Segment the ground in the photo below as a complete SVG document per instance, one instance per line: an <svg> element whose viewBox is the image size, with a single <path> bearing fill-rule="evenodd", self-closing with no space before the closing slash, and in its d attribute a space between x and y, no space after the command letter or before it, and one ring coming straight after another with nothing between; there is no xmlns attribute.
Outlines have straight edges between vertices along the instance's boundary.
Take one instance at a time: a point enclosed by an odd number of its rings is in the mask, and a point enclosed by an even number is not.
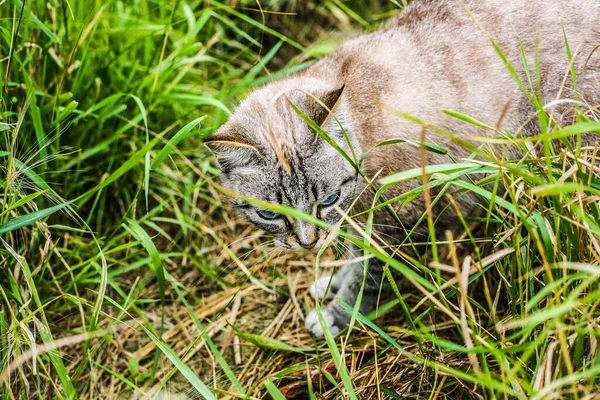
<svg viewBox="0 0 600 400"><path fill-rule="evenodd" d="M580 148L577 139L582 132L600 132L594 105L581 104L577 119L568 124L552 120L536 102L541 135L527 143L515 132L501 132L497 145L518 146L525 156L519 160L498 159L490 143L480 142L477 161L458 160L433 172L424 170L426 184L409 193L419 197L435 186L448 199L470 190L480 195L480 217L464 221L460 237L431 238L417 259L388 257L402 247L368 248L366 256L380 258L407 277L393 297L382 302L377 315L357 316L352 332L317 339L304 328L304 316L316 306L308 291L317 267L324 274L345 263L330 249L324 255L285 253L270 246L269 239L236 217L218 183L218 169L202 141L216 130L249 91L272 79L305 68L347 38L377 28L404 6L403 1L294 1L272 2L195 0L75 1L0 1L0 373L0 395L5 399L261 398L360 399L507 399L594 398L598 392L599 285L600 237L600 177L598 148ZM558 150L552 145L557 137L571 138L574 146ZM495 125L496 121L480 121L455 113L465 123ZM421 151L446 151L427 143ZM536 87L524 85L533 100Z"/></svg>

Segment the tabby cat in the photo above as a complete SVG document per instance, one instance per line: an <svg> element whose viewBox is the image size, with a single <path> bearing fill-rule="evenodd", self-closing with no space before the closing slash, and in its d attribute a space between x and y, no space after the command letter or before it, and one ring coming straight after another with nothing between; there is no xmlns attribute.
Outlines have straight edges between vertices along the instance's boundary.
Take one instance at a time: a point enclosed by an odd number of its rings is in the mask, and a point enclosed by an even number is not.
<svg viewBox="0 0 600 400"><path fill-rule="evenodd" d="M348 154L355 153L357 160L368 154L360 167L367 178L380 177L421 166L420 147L404 142L374 148L378 143L397 138L421 142L422 126L397 114L410 115L453 132L466 140L492 135L493 131L463 122L444 113L442 109L451 109L518 135L533 135L539 132L534 108L501 58L490 39L500 48L522 82L528 82L522 56L526 57L529 66L539 65L541 93L549 111L559 124L572 122L574 102L556 100L577 99L581 108L589 110L588 117L594 118L593 106L599 105L600 51L593 52L600 43L600 0L414 0L382 29L349 41L306 70L257 89L240 104L235 114L206 143L220 165L222 185L243 196L292 207L332 225L341 219L336 207L347 210L353 202L352 214L373 206L374 190L365 187L366 181L344 157L302 118L302 112L318 125ZM232 203L242 217L275 237L277 245L290 250L318 250L324 243L328 232L310 223L285 216L234 197ZM333 334L346 327L350 318L338 300L354 305L363 281L363 263L359 262L345 267L333 275L317 279L310 292L318 298L326 296L331 300L322 309L324 320ZM371 258L360 308L362 314L371 311L388 289L380 261ZM425 211L425 199L418 198L395 211L406 230L410 230ZM389 212L381 211L374 216L377 231L401 241L407 238ZM427 129L425 141L445 147L455 159L468 158L470 151L444 136ZM459 226L454 208L441 203L432 210L440 232ZM463 216L475 215L478 209L476 196L468 193L456 199ZM419 186L422 182L418 179L391 187L385 195L390 198ZM323 335L323 329L314 310L306 317L305 326L316 335ZM448 155L426 152L426 164L452 163ZM577 95L573 89L565 35L573 55L573 67L577 74ZM514 147L499 148L506 159L517 159L521 156ZM419 226L413 233L420 238L427 238L427 226ZM584 137L584 146L598 141L594 133Z"/></svg>

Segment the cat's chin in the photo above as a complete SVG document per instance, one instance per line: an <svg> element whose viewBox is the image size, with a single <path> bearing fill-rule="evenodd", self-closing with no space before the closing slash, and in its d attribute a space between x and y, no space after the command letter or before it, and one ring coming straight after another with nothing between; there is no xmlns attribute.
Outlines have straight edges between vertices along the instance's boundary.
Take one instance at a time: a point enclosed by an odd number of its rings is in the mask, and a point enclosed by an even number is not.
<svg viewBox="0 0 600 400"><path fill-rule="evenodd" d="M320 250L320 246L318 247L315 246L314 248L308 249L303 248L299 246L295 247L292 247L291 250L292 251L299 253L307 253L305 254L311 253L315 253L319 251Z"/></svg>

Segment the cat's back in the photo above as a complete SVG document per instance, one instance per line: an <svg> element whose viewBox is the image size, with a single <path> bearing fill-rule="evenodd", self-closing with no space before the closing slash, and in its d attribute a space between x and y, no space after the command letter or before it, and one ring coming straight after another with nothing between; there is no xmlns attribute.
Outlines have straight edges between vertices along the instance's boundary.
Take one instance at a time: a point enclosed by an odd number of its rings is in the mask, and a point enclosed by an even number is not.
<svg viewBox="0 0 600 400"><path fill-rule="evenodd" d="M569 62L568 52L576 53L575 66L582 66L600 42L600 0L466 0L462 1L448 0L415 0L390 21L386 27L371 38L365 37L365 42L388 42L388 46L397 43L399 47L410 48L414 57L428 60L433 65L443 65L454 70L459 69L477 77L477 69L489 73L500 73L499 67L508 72L498 53L500 50L511 65L519 72L524 72L523 56L526 56L533 69L536 57L542 68L541 74L551 74L560 69L563 74Z"/></svg>
<svg viewBox="0 0 600 400"><path fill-rule="evenodd" d="M350 59L356 61L368 61L391 68L411 66L408 57L436 60L445 58L448 63L473 64L497 52L492 43L492 39L511 61L516 57L522 58L521 45L526 53L536 50L541 58L549 58L567 54L564 39L565 34L573 51L580 45L579 51L584 51L582 42L586 41L588 50L596 45L600 34L600 0L467 0L463 1L449 0L413 0L406 8L388 22L386 26L374 33L363 35L344 44L329 57L332 65Z"/></svg>
<svg viewBox="0 0 600 400"><path fill-rule="evenodd" d="M417 36L421 34L440 34L449 35L466 30L475 29L487 33L492 37L496 35L504 36L509 32L523 40L533 37L541 38L542 34L556 31L558 29L576 27L580 30L596 25L596 32L600 13L600 2L593 0L468 0L461 1L451 0L414 0L396 16L390 20L381 32L404 29Z"/></svg>
<svg viewBox="0 0 600 400"><path fill-rule="evenodd" d="M544 93L550 98L561 91L565 75L569 70L569 57L564 38L567 37L570 51L576 53L575 66L582 84L578 88L593 102L598 100L597 82L600 78L600 51L589 60L589 56L600 42L600 1L596 0L414 0L388 23L386 27L348 42L308 71L307 75L345 83L351 103L385 104L404 113L421 117L428 122L445 125L448 119L440 110L450 108L487 121L496 121L508 103L513 111L527 114L532 111L524 105L524 94L498 52L502 54L524 82L527 78L523 56L527 59L531 69L538 67ZM381 124L380 112L372 106L369 124Z"/></svg>

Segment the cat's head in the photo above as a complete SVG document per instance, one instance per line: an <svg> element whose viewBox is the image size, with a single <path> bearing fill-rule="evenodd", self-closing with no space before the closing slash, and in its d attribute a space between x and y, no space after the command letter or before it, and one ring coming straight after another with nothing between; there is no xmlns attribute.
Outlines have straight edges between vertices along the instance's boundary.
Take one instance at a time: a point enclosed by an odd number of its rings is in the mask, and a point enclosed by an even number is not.
<svg viewBox="0 0 600 400"><path fill-rule="evenodd" d="M352 155L352 151L336 119L340 121L347 133L355 154L360 158L361 152L350 122L342 84L334 84L311 78L295 78L271 84L253 93L241 103L235 114L206 143L215 156L221 169L221 182L224 187L238 194L270 203L288 206L320 219L329 224L334 225L340 218L334 207L347 208L355 198L359 190L360 180L353 166L303 120L290 104L294 104L309 118L322 128L347 154ZM310 223L266 210L233 196L232 203L242 217L274 236L276 245L294 250L317 249L323 245L328 232Z"/></svg>

